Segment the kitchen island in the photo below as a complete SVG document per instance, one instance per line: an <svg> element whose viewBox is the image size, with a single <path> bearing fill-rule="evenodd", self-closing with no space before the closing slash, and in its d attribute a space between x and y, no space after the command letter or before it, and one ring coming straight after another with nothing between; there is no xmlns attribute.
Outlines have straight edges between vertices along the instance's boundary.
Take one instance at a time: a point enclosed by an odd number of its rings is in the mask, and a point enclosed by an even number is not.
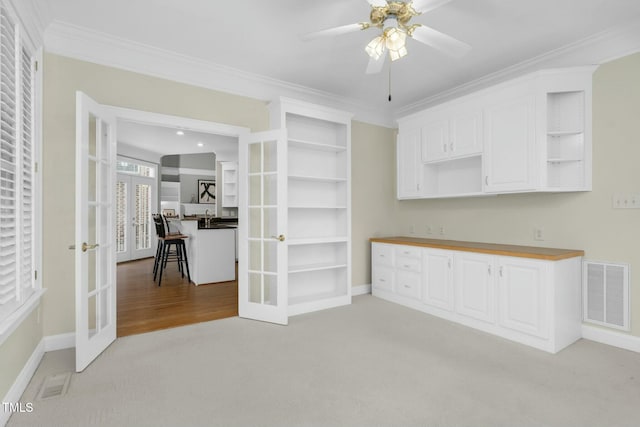
<svg viewBox="0 0 640 427"><path fill-rule="evenodd" d="M188 262L192 282L196 285L219 282L232 281L236 279L236 256L235 227L227 224L208 224L203 228L199 227L199 220L181 220L179 227L182 233L189 236L186 242Z"/></svg>

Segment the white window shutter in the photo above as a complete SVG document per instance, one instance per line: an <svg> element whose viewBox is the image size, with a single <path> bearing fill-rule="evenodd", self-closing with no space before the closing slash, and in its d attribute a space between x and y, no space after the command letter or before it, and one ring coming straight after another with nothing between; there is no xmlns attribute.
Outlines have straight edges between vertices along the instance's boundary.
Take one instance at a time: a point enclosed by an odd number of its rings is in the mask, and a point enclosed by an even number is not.
<svg viewBox="0 0 640 427"><path fill-rule="evenodd" d="M18 168L16 101L16 29L4 6L0 6L0 162L0 297L0 316L4 316L13 310L17 304L17 276L18 272L17 259L18 242L17 238L18 196L18 187L19 183Z"/></svg>

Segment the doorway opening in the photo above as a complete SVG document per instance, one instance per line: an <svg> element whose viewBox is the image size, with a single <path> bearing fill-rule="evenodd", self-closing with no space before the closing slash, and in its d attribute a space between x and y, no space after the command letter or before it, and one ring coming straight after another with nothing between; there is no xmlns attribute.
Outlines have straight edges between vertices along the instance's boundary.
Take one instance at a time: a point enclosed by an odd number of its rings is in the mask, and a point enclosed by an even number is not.
<svg viewBox="0 0 640 427"><path fill-rule="evenodd" d="M234 267L235 279L196 286L184 277L173 264L164 270L161 287L152 277L157 238L151 217L153 213L175 214L171 225L179 226L185 215L198 218L202 211L209 215L213 212L228 221L237 216L237 210L191 203L191 190L180 191L179 181L169 178L173 185L165 186L161 157L214 152L216 161L237 161L239 137L248 129L233 126L114 107L113 111L118 120L117 132L119 165L134 171L136 166L149 176L140 177L138 172L118 174L114 204L127 205L116 212L123 220L116 218L117 264L117 337L224 318L238 316L237 261ZM179 190L176 199L163 200L163 186ZM194 168L183 168L180 172L205 175L203 171L194 172Z"/></svg>

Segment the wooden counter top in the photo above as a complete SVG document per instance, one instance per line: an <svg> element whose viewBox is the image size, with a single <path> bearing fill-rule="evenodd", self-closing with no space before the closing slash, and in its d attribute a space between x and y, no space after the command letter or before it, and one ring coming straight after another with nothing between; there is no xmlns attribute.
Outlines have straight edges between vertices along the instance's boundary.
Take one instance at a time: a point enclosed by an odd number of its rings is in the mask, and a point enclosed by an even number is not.
<svg viewBox="0 0 640 427"><path fill-rule="evenodd" d="M370 238L370 242L416 246L461 251L474 252L497 255L538 259L555 261L570 258L584 256L584 250L576 250L523 246L486 243L444 240L397 236L393 237Z"/></svg>

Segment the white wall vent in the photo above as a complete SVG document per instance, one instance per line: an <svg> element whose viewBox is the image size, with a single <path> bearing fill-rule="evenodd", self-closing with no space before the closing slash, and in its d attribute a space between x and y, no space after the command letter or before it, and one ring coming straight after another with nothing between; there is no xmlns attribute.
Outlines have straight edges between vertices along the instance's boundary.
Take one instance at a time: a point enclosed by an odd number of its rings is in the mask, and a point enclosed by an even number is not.
<svg viewBox="0 0 640 427"><path fill-rule="evenodd" d="M627 331L630 331L629 310L629 264L617 264L584 260L583 265L583 321Z"/></svg>

